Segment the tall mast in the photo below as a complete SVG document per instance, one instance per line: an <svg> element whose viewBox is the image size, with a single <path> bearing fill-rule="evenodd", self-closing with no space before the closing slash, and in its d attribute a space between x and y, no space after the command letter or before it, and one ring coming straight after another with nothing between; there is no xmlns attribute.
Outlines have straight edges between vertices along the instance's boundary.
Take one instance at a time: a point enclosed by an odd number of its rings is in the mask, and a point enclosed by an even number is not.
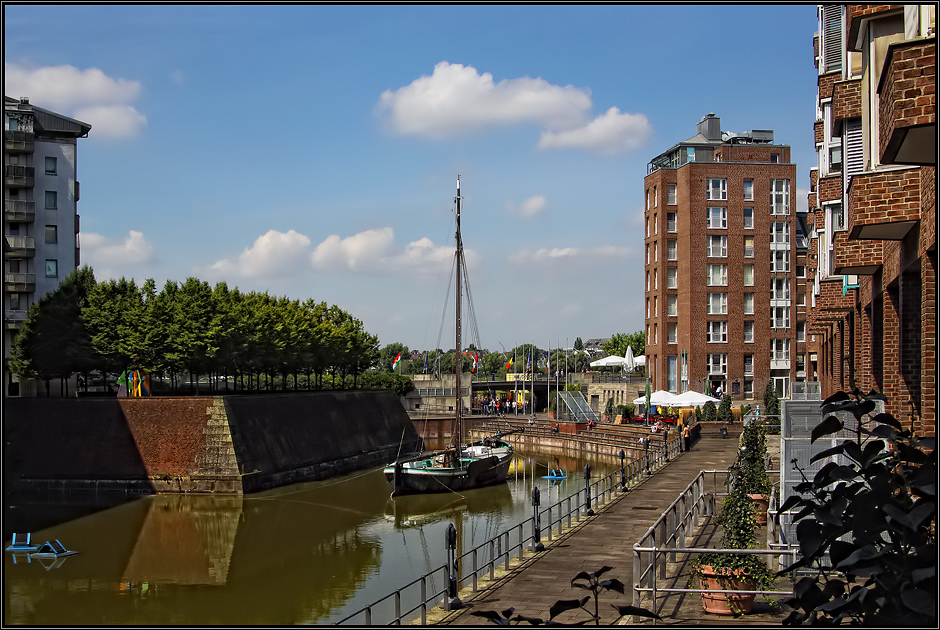
<svg viewBox="0 0 940 630"><path fill-rule="evenodd" d="M456 385L456 425L457 431L456 446L458 467L460 464L462 429L461 408L462 404L461 393L461 384L460 380L462 363L461 344L461 299L462 295L461 286L462 273L461 266L462 260L461 209L460 180L458 175L455 201L456 207L456 259L455 263L456 271L456 325L455 329L456 345L456 359L455 363Z"/></svg>

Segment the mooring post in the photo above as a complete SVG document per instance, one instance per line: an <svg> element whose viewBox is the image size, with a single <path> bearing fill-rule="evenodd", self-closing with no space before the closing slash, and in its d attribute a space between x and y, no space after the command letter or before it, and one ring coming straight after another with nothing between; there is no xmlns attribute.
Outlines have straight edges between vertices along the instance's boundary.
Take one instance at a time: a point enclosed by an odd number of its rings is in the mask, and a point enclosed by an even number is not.
<svg viewBox="0 0 940 630"><path fill-rule="evenodd" d="M648 477L651 474L650 469L649 451L650 441L650 437L644 437L645 459L645 473Z"/></svg>
<svg viewBox="0 0 940 630"><path fill-rule="evenodd" d="M620 460L621 458L620 479L620 485L619 492L626 492L627 490L626 480L625 473L625 452L622 448L619 452Z"/></svg>
<svg viewBox="0 0 940 630"><path fill-rule="evenodd" d="M530 546L530 551L537 552L544 551L544 546L540 541L540 516L539 512L540 498L540 492L537 486L532 489L533 522L533 540Z"/></svg>
<svg viewBox="0 0 940 630"><path fill-rule="evenodd" d="M456 553L457 543L457 533L454 524L450 523L447 528L445 536L445 540L447 552L448 586L446 594L443 603L444 609L449 611L459 609L463 607L462 603L458 596L458 583Z"/></svg>
<svg viewBox="0 0 940 630"><path fill-rule="evenodd" d="M584 467L585 468L584 472L586 496L584 508L581 513L585 516L592 516L595 514L591 507L590 485L591 473L591 468L589 464Z"/></svg>

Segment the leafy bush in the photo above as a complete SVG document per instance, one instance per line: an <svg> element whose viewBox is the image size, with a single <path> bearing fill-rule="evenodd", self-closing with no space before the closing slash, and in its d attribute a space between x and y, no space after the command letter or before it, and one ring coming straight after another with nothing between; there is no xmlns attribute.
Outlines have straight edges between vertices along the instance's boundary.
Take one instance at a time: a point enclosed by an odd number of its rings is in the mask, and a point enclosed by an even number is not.
<svg viewBox="0 0 940 630"><path fill-rule="evenodd" d="M780 507L781 512L794 509L801 559L783 571L806 567L818 570L817 576L801 578L794 587L795 597L788 602L794 609L783 623L831 625L842 624L890 627L937 626L936 465L936 437L916 437L887 412L870 416L884 396L873 391L865 397L857 388L849 394L839 392L822 402L823 415L847 411L855 417L854 437L815 455L810 462L829 459L810 481L801 471L804 481L795 487L796 493ZM830 414L812 431L811 442L845 429L842 419ZM831 459L835 457L843 458L845 465Z"/></svg>
<svg viewBox="0 0 940 630"><path fill-rule="evenodd" d="M723 397L717 412L718 420L723 422L730 423L733 421L732 403L732 399L730 395L726 394Z"/></svg>
<svg viewBox="0 0 940 630"><path fill-rule="evenodd" d="M717 413L715 404L711 401L707 401L703 407L704 421L717 421Z"/></svg>
<svg viewBox="0 0 940 630"><path fill-rule="evenodd" d="M742 479L745 489L748 494L770 495L773 486L766 467L767 459L766 439L763 421L758 418L746 425L743 430L741 438L741 448L739 456L739 461L743 474Z"/></svg>
<svg viewBox="0 0 940 630"><path fill-rule="evenodd" d="M778 397L772 380L768 380L763 396L765 415L775 416L780 414L780 406Z"/></svg>

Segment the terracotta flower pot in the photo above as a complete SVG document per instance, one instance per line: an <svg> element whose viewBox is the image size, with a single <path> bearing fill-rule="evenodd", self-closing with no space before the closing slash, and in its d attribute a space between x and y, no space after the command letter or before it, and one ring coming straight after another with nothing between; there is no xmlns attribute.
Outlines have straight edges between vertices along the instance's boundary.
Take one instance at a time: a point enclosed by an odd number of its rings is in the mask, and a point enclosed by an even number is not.
<svg viewBox="0 0 940 630"><path fill-rule="evenodd" d="M758 525L762 526L767 524L767 513L769 506L769 495L753 494L749 494L748 496L754 504L756 512L755 521Z"/></svg>
<svg viewBox="0 0 940 630"><path fill-rule="evenodd" d="M746 614L751 612L756 595L752 594L710 593L701 593L705 612L720 615L730 616L738 614ZM754 583L748 579L745 573L740 570L731 571L732 576L719 578L712 566L702 565L701 570L700 584L702 589L719 590L756 590Z"/></svg>

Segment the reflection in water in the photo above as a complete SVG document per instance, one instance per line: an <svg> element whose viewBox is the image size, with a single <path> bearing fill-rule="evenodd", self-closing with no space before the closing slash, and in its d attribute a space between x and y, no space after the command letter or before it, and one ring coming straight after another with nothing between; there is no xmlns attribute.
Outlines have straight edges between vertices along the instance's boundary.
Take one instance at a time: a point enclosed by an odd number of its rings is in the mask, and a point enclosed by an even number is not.
<svg viewBox="0 0 940 630"><path fill-rule="evenodd" d="M327 481L301 484L244 497L179 496L169 495L151 496L31 532L35 541L57 539L80 554L43 563L22 554L5 553L4 623L43 625L155 625L204 624L209 625L330 623L379 598L445 562L444 530L451 521L459 527L461 548L465 551L512 527L531 514L530 496L533 484L540 486L543 507L583 487L584 460L519 452L509 483L459 494L411 495L390 500L390 489L380 469ZM550 468L564 469L572 479L554 486L540 477ZM4 510L28 514L36 505L22 499ZM592 461L596 475L604 474L620 463Z"/></svg>

